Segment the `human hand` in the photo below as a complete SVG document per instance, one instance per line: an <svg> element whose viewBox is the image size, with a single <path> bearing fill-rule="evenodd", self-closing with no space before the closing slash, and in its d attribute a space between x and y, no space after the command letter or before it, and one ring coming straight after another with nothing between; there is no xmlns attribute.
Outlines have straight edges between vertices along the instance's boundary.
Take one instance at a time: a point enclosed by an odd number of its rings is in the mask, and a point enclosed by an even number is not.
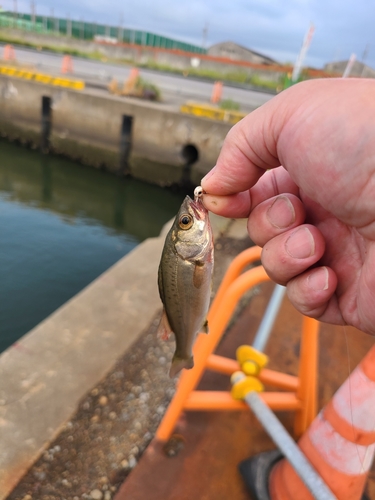
<svg viewBox="0 0 375 500"><path fill-rule="evenodd" d="M250 114L230 130L224 143L215 168L202 180L205 206L212 212L228 217L248 217L248 232L253 241L263 247L262 264L269 275L275 282L286 285L289 299L301 313L329 323L352 325L368 333L375 334L375 81L362 79L329 79L303 82L283 92Z"/></svg>

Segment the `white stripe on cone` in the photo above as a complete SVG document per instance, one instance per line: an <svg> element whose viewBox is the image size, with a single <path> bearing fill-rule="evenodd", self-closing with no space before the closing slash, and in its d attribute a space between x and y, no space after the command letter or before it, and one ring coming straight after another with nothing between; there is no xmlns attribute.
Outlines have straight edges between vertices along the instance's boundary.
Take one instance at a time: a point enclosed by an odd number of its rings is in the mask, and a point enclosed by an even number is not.
<svg viewBox="0 0 375 500"><path fill-rule="evenodd" d="M339 415L351 425L366 432L373 432L375 429L375 382L371 381L365 374L359 365L344 383L338 390L334 396L332 402L334 408Z"/></svg>
<svg viewBox="0 0 375 500"><path fill-rule="evenodd" d="M366 473L370 468L374 457L375 443L368 446L359 445L348 441L335 431L329 422L324 419L321 411L308 430L309 437L312 443L319 453L325 462L340 472L349 475L357 475Z"/></svg>

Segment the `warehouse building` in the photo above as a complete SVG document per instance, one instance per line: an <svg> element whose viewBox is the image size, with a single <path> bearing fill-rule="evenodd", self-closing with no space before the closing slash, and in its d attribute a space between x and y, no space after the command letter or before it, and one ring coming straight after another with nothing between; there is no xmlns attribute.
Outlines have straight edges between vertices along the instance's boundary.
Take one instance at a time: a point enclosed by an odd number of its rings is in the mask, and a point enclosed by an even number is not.
<svg viewBox="0 0 375 500"><path fill-rule="evenodd" d="M208 50L208 55L216 57L220 57L238 61L245 61L260 64L268 64L266 65L278 64L278 62L265 55L259 53L237 44L231 41L227 41L212 45Z"/></svg>

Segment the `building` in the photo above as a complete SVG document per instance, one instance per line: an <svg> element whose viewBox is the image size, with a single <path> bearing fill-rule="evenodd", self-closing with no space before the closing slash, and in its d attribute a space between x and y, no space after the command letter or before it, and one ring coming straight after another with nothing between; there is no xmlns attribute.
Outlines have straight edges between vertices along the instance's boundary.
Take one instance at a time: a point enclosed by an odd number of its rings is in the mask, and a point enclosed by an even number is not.
<svg viewBox="0 0 375 500"><path fill-rule="evenodd" d="M238 61L245 61L260 64L268 64L266 65L278 64L278 62L274 60L269 57L254 51L230 41L226 41L212 45L208 50L208 55L225 58Z"/></svg>
<svg viewBox="0 0 375 500"><path fill-rule="evenodd" d="M362 62L355 60L351 70L349 76L356 77L371 78L375 78L375 70L372 68L366 65ZM336 73L339 75L343 74L348 63L347 59L346 61L342 61L334 62L329 63L324 66L324 71L331 73Z"/></svg>

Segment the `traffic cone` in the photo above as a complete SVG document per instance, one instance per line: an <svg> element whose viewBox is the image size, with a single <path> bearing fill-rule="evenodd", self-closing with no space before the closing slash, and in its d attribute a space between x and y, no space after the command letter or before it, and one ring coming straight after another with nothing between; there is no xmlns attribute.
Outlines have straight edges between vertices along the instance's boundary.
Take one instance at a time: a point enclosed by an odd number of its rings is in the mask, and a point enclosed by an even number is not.
<svg viewBox="0 0 375 500"><path fill-rule="evenodd" d="M306 457L338 500L359 500L362 496L369 470L373 462L375 446L375 345L335 394L330 402L318 415L298 443ZM274 466L271 472L269 480L269 492L272 500L307 500L314 499L302 481L288 462L284 458Z"/></svg>
<svg viewBox="0 0 375 500"><path fill-rule="evenodd" d="M126 94L131 94L135 89L139 75L139 69L135 67L131 69L128 80L124 83L124 85L123 94L128 95Z"/></svg>
<svg viewBox="0 0 375 500"><path fill-rule="evenodd" d="M211 102L215 104L218 103L221 99L222 95L223 83L220 81L218 81L214 83L213 89L211 97Z"/></svg>
<svg viewBox="0 0 375 500"><path fill-rule="evenodd" d="M3 53L3 59L9 61L15 61L15 53L14 48L12 45L6 44L8 45L5 45Z"/></svg>
<svg viewBox="0 0 375 500"><path fill-rule="evenodd" d="M73 66L72 59L70 55L64 55L63 57L62 64L61 73L65 74L68 73L73 73Z"/></svg>

